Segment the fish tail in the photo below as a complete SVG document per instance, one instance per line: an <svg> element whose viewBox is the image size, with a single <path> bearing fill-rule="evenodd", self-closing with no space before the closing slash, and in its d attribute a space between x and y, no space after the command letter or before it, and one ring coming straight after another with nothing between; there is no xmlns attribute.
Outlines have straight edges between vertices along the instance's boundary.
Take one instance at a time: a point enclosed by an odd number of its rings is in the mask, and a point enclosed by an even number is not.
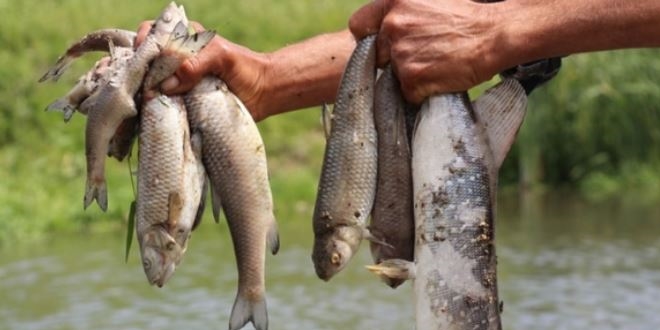
<svg viewBox="0 0 660 330"><path fill-rule="evenodd" d="M249 322L252 323L256 330L268 330L268 316L266 302L263 297L256 301L251 301L239 293L237 296L233 306L229 322L229 330L239 330Z"/></svg>
<svg viewBox="0 0 660 330"><path fill-rule="evenodd" d="M84 210L95 200L99 206L104 212L107 211L107 192L106 185L105 181L94 181L88 179L86 185L84 200Z"/></svg>
<svg viewBox="0 0 660 330"><path fill-rule="evenodd" d="M176 51L185 53L192 55L198 52L208 44L215 35L215 31L211 30L203 31L195 33L188 33L186 25L181 22L179 22L173 31L165 48Z"/></svg>
<svg viewBox="0 0 660 330"><path fill-rule="evenodd" d="M277 254L278 253L280 244L279 239L278 227L276 221L273 219L272 223L268 231L267 236L267 246L273 255Z"/></svg>
<svg viewBox="0 0 660 330"><path fill-rule="evenodd" d="M49 80L57 81L70 65L74 58L70 56L64 56L59 58L55 65L40 78L37 82L43 82Z"/></svg>
<svg viewBox="0 0 660 330"><path fill-rule="evenodd" d="M45 111L56 111L63 112L63 117L65 122L69 122L76 110L76 107L70 103L69 99L65 97L62 97L53 102L46 107Z"/></svg>

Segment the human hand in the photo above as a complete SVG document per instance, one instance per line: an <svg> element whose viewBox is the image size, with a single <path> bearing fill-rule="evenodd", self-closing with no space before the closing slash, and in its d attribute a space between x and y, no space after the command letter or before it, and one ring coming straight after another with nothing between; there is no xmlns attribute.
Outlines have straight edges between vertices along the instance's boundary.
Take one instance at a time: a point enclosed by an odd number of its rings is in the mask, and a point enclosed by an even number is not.
<svg viewBox="0 0 660 330"><path fill-rule="evenodd" d="M160 86L161 92L170 95L185 93L193 88L205 75L216 75L226 83L228 87L245 105L257 122L265 117L262 109L263 81L264 72L268 61L268 56L250 50L216 35L199 53L185 60L173 76L163 81ZM152 21L145 21L140 24L137 33L135 44L137 48L148 34ZM191 21L191 25L197 32L205 30L203 26L197 22Z"/></svg>
<svg viewBox="0 0 660 330"><path fill-rule="evenodd" d="M497 23L503 21L500 16L499 4L482 4L467 0L448 0L439 2L434 0L375 0L355 12L349 22L350 30L358 40L367 35L377 33L378 65L383 66L390 61L401 83L402 92L408 101L418 104L431 95L447 92L463 91L489 79L511 65L498 49L506 48L506 39L502 39L501 30Z"/></svg>

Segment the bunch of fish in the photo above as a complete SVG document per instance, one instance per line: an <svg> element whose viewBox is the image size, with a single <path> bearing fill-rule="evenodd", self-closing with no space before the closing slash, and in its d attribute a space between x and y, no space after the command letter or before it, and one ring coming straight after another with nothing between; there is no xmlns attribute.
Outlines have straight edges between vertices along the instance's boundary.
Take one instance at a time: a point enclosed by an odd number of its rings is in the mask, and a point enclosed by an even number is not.
<svg viewBox="0 0 660 330"><path fill-rule="evenodd" d="M345 267L357 250L363 237L370 240L371 253L376 265L366 267L394 288L408 279L415 279L416 329L500 329L500 307L497 292L494 235L494 216L498 171L515 139L526 112L528 92L555 75L561 63L560 59L543 60L514 68L502 75L502 81L471 103L466 92L439 95L429 98L419 110L405 103L391 68L384 68L376 82L375 51L375 35L358 41L343 75L333 113L324 122L330 124L313 220L315 239L312 257L317 275L326 281ZM371 213L371 223L366 222Z"/></svg>
<svg viewBox="0 0 660 330"><path fill-rule="evenodd" d="M46 110L62 110L66 122L77 111L87 116L85 132L85 151L87 162L87 180L84 198L85 209L95 200L104 212L108 205L105 175L105 156L111 156L121 161L129 154L134 138L138 137L138 157L136 217L135 225L144 270L149 282L161 287L168 281L183 258L192 232L200 222L206 199L206 192L210 186L214 217L217 222L222 208L228 222L236 256L238 271L238 290L230 318L230 329L239 329L251 321L257 329L268 329L264 274L266 247L274 254L278 251L279 241L267 171L265 148L255 123L244 105L219 78L207 77L184 96L167 96L159 93L157 87L160 82L174 73L183 61L203 48L216 34L212 31L190 33L184 8L171 2L154 22L144 41L135 48L136 33L115 28L94 31L72 45L40 81L57 80L74 59L92 51L108 52L109 56L101 58L90 71L83 75L69 93L49 105Z"/></svg>

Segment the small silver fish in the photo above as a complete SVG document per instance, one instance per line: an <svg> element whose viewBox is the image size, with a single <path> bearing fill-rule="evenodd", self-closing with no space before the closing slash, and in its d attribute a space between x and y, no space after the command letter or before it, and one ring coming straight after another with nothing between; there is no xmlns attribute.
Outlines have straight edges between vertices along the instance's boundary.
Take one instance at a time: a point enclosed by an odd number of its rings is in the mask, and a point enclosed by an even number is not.
<svg viewBox="0 0 660 330"><path fill-rule="evenodd" d="M265 292L265 251L267 247L273 255L279 250L279 240L276 221L273 212L272 196L268 179L267 162L264 145L256 125L251 115L237 97L228 90L226 85L216 77L206 77L185 96L186 103L192 134L199 137L202 145L202 158L212 186L212 192L222 200L222 206L229 225L238 267L238 288L229 323L229 330L238 330L251 321L256 329L263 330L268 329L268 319ZM214 214L218 211L214 204Z"/></svg>
<svg viewBox="0 0 660 330"><path fill-rule="evenodd" d="M146 103L141 112L138 161L138 198L136 208L136 229L146 275L150 283L162 286L169 278L185 253L189 236L197 217L206 178L201 161L200 148L196 141L191 141L183 99L179 97L169 97L161 95Z"/></svg>
<svg viewBox="0 0 660 330"><path fill-rule="evenodd" d="M370 242L371 253L375 264L390 259L404 259L413 262L414 221L412 199L412 174L410 166L411 154L406 125L406 117L407 105L401 93L399 84L390 66L383 70L376 84L374 103L374 115L378 138L378 175L376 193L369 230L374 235L386 242L389 246L375 242ZM391 287L395 288L404 282L403 280L384 277L384 282Z"/></svg>
<svg viewBox="0 0 660 330"><path fill-rule="evenodd" d="M326 147L313 218L314 242L312 257L316 273L322 280L327 280L343 269L356 252L363 237L367 236L366 221L372 209L376 187L377 163L377 137L373 114L374 85L376 72L375 63L375 38L373 34L359 41L348 63L341 81L331 121L331 128Z"/></svg>

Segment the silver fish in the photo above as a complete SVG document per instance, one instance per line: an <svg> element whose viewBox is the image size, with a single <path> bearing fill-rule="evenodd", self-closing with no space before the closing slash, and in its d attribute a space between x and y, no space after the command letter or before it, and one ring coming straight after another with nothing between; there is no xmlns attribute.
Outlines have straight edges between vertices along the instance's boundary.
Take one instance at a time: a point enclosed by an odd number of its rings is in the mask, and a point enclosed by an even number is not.
<svg viewBox="0 0 660 330"><path fill-rule="evenodd" d="M176 25L185 19L185 13L182 7L178 7L172 2L161 14L154 23L149 33L142 44L136 49L135 53L123 67L115 71L109 81L101 86L94 94L85 100L81 106L87 109L88 117L85 133L85 147L87 162L87 180L84 201L85 209L96 199L99 206L103 211L107 210L107 194L105 178L105 157L108 152L108 145L117 128L124 119L135 116L137 112L134 97L141 85L149 63L159 55L162 49L170 39Z"/></svg>
<svg viewBox="0 0 660 330"><path fill-rule="evenodd" d="M447 94L431 97L422 107L414 133L412 162L415 216L415 263L398 260L387 260L377 266L367 267L379 275L397 278L415 278L414 284L416 317L416 329L501 329L496 277L496 260L494 240L494 216L498 170L515 138L526 111L526 97L524 89L514 79L507 79L488 91L471 106L466 93Z"/></svg>
<svg viewBox="0 0 660 330"><path fill-rule="evenodd" d="M194 136L200 136L203 161L212 185L213 191L222 201L222 206L229 225L238 267L238 290L229 321L229 330L240 329L250 321L257 329L264 330L268 328L268 319L265 295L265 250L267 246L274 255L279 250L279 241L268 177L266 156L263 142L253 118L243 105L241 101L230 92L222 81L214 77L206 77L185 96L191 130Z"/></svg>
<svg viewBox="0 0 660 330"><path fill-rule="evenodd" d="M169 97L161 95L147 102L141 110L138 162L138 198L136 208L136 230L145 272L150 283L161 287L170 277L181 260L186 250L189 236L198 213L203 189L206 178L201 161L199 142L191 138L182 97Z"/></svg>
<svg viewBox="0 0 660 330"><path fill-rule="evenodd" d="M316 273L322 280L327 280L343 269L358 249L360 243L366 232L366 221L372 209L375 194L377 169L377 138L373 114L373 104L375 73L375 38L373 34L359 41L348 63L341 81L331 121L332 125L326 147L313 218L314 242L312 257Z"/></svg>
<svg viewBox="0 0 660 330"><path fill-rule="evenodd" d="M375 242L370 242L371 255L376 264L388 259L398 259L413 260L414 221L412 199L412 174L410 166L411 154L406 125L406 115L407 105L401 93L398 81L389 65L379 77L376 85L374 101L374 115L378 138L378 175L375 199L369 229L373 235L378 237L385 241L389 246ZM401 284L403 280L384 277L384 282L394 289Z"/></svg>
<svg viewBox="0 0 660 330"><path fill-rule="evenodd" d="M93 68L79 78L76 84L66 95L53 102L46 107L46 111L59 111L63 113L64 121L67 122L71 119L76 110L80 110L80 104L89 97L102 81L108 74L110 70L111 58L107 56L97 61Z"/></svg>

